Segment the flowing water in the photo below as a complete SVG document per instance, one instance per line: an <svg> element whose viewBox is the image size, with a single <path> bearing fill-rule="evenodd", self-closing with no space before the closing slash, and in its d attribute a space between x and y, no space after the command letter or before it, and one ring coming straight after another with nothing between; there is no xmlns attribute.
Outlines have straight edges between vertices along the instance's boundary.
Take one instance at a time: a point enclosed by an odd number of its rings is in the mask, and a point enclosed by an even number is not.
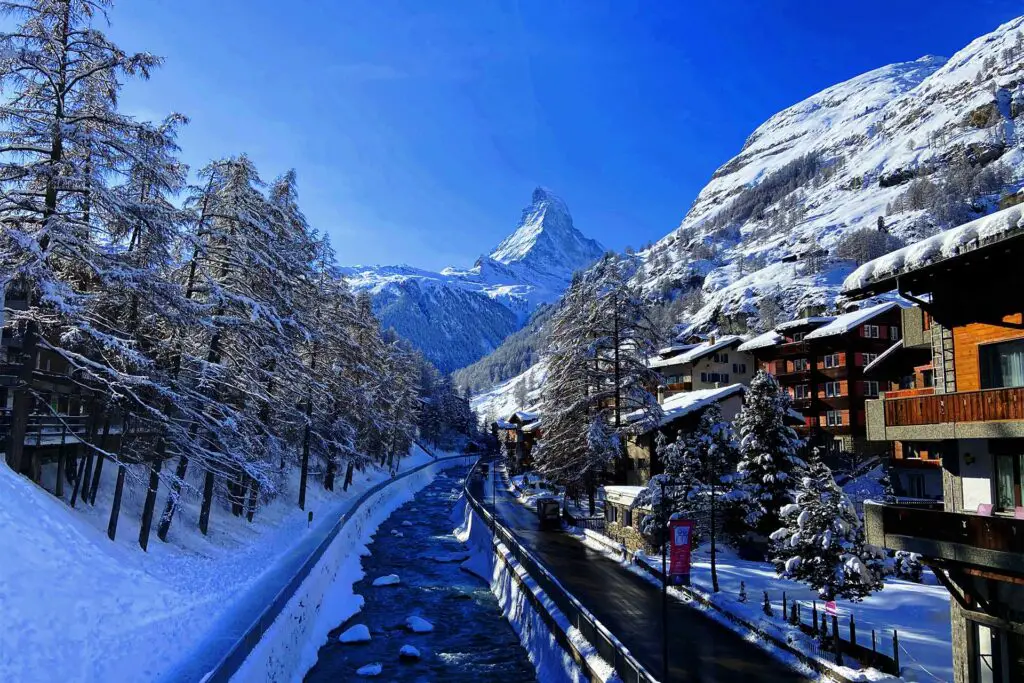
<svg viewBox="0 0 1024 683"><path fill-rule="evenodd" d="M366 577L355 585L355 592L366 599L362 610L330 634L329 642L320 649L317 664L305 675L308 683L362 680L355 672L362 666L380 662L382 670L375 680L421 682L442 681L484 683L495 681L516 683L537 680L523 647L483 580L460 569L461 561L468 556L467 548L452 535L453 522L448 518L461 490L461 470L452 470L452 474L440 476L381 525L370 548L371 555L362 559ZM371 633L371 641L357 644L340 644L336 637L355 624L365 624ZM408 616L419 616L434 624L433 632L409 633L404 626ZM373 579L395 573L401 581L398 585L373 587ZM411 645L419 651L420 660L400 660L399 652L403 645Z"/></svg>

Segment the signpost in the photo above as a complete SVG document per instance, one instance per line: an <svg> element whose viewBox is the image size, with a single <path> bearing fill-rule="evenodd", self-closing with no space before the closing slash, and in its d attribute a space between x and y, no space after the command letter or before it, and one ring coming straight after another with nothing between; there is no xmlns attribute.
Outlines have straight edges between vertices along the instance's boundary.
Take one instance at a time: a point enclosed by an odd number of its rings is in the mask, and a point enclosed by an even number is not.
<svg viewBox="0 0 1024 683"><path fill-rule="evenodd" d="M690 579L693 520L674 519L669 521L670 556L669 581L672 585L679 585L690 586Z"/></svg>

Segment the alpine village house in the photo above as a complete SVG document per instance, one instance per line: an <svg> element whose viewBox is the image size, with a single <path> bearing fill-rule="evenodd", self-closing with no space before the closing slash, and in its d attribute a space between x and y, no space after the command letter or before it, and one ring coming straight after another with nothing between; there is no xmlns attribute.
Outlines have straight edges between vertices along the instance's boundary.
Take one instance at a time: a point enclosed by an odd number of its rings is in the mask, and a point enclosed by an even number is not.
<svg viewBox="0 0 1024 683"><path fill-rule="evenodd" d="M845 295L855 300L895 292L916 304L926 316L934 385L892 392L866 402L866 434L869 441L909 444L940 458L945 507L941 510L905 505L865 504L867 542L891 549L918 552L950 594L955 683L1019 683L1024 680L1024 400L1024 226L1020 208L1009 208L876 259L855 271L844 283ZM922 324L912 345L920 345L925 338Z"/></svg>

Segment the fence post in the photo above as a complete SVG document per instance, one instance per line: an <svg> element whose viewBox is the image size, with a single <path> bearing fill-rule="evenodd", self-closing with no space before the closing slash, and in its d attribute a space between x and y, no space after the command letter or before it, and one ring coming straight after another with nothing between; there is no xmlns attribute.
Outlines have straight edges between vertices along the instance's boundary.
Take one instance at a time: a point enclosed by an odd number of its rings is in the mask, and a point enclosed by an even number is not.
<svg viewBox="0 0 1024 683"><path fill-rule="evenodd" d="M832 615L832 634L833 638L837 664L842 665L843 663L841 649L841 638L838 623L838 616L835 614Z"/></svg>
<svg viewBox="0 0 1024 683"><path fill-rule="evenodd" d="M856 628L854 616L851 611L850 618L849 626L850 632L850 642L855 646L857 642L856 637Z"/></svg>
<svg viewBox="0 0 1024 683"><path fill-rule="evenodd" d="M872 650L873 654L877 654L876 643L876 632L873 628L872 631Z"/></svg>
<svg viewBox="0 0 1024 683"><path fill-rule="evenodd" d="M772 617L772 611L767 591L763 591L763 596L764 596L762 609L767 616Z"/></svg>
<svg viewBox="0 0 1024 683"><path fill-rule="evenodd" d="M783 616L785 617L786 614L788 614L787 603L787 596L785 591L783 591L782 598Z"/></svg>
<svg viewBox="0 0 1024 683"><path fill-rule="evenodd" d="M899 651L898 636L898 632L895 628L893 631L893 657L895 664L896 671L896 675L898 676L901 668L900 666Z"/></svg>
<svg viewBox="0 0 1024 683"><path fill-rule="evenodd" d="M818 615L816 605L816 599L812 604L812 627L814 635L817 635L819 631L818 622Z"/></svg>

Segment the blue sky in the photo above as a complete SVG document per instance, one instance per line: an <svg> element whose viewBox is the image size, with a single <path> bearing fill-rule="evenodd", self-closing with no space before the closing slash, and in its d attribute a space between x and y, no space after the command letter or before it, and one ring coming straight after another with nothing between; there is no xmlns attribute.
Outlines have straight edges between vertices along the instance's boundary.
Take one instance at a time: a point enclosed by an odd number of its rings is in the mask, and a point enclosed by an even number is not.
<svg viewBox="0 0 1024 683"><path fill-rule="evenodd" d="M771 114L827 86L879 66L932 53L946 56L1023 11L1021 0L806 2L631 1L461 0L123 0L112 9L110 33L128 50L148 50L167 59L149 83L130 84L121 100L127 110L148 118L179 110L193 120L180 137L185 160L194 166L228 154L249 153L268 180L291 167L298 171L302 204L311 223L333 236L340 263L405 263L430 268L469 264L512 230L535 185L547 185L568 202L578 228L613 249L642 245L673 230L716 167L737 153L747 135Z"/></svg>

